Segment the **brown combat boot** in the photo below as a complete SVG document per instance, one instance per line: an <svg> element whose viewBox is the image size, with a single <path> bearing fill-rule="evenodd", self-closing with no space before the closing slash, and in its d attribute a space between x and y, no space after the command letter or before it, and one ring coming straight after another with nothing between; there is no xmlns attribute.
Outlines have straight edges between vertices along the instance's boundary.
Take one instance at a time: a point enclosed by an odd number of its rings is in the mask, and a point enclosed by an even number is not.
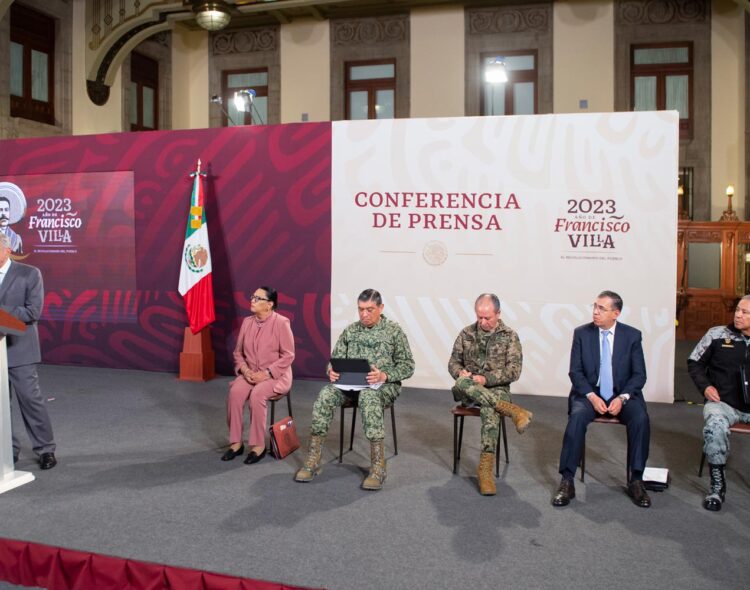
<svg viewBox="0 0 750 590"><path fill-rule="evenodd" d="M384 440L371 441L371 467L368 475L364 480L361 487L366 490L380 490L386 478L386 464L384 456Z"/></svg>
<svg viewBox="0 0 750 590"><path fill-rule="evenodd" d="M485 452L483 451L480 456L480 460L477 473L480 494L486 496L492 496L496 494L496 485L493 471L493 467L495 462L495 454L490 452Z"/></svg>
<svg viewBox="0 0 750 590"><path fill-rule="evenodd" d="M322 445L325 437L317 435L311 435L308 455L303 466L297 472L294 479L299 482L308 482L312 480L314 476L320 474L322 470L321 461Z"/></svg>
<svg viewBox="0 0 750 590"><path fill-rule="evenodd" d="M511 417L518 433L521 434L526 430L532 420L533 414L519 406L503 400L496 402L495 411L503 416Z"/></svg>

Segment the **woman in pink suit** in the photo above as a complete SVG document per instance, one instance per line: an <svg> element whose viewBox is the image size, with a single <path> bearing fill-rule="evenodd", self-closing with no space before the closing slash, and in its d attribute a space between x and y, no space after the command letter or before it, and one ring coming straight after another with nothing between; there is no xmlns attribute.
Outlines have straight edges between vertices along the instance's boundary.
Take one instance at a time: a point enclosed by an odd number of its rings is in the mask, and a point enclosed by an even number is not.
<svg viewBox="0 0 750 590"><path fill-rule="evenodd" d="M241 326L234 354L234 370L238 377L231 383L227 403L230 446L221 459L228 462L244 452L242 440L243 417L245 402L249 405L251 423L249 432L248 453L244 464L255 464L266 456L265 432L267 409L267 400L275 395L289 393L292 382L292 371L291 366L295 356L294 340L289 320L275 312L277 305L278 295L275 289L268 287L259 287L250 299L252 316L245 318Z"/></svg>

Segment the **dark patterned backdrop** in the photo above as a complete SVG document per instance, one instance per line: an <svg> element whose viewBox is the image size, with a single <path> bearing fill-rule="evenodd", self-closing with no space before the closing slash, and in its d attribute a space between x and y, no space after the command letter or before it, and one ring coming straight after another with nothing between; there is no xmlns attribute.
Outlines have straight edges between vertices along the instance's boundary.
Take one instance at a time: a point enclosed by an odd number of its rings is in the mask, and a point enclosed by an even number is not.
<svg viewBox="0 0 750 590"><path fill-rule="evenodd" d="M331 233L330 220L331 123L309 123L221 129L132 133L0 141L0 181L11 175L133 170L135 187L136 291L94 289L82 279L77 289L64 288L46 280L45 312L39 326L44 362L176 372L186 318L177 286L191 187L190 173L200 157L206 173L207 218L211 243L217 321L211 328L219 373L231 373L231 353L241 320L248 313L247 294L264 283L280 291L280 312L291 319L298 353L294 365L296 376L321 376L330 352L329 310ZM34 264L33 255L24 261Z"/></svg>

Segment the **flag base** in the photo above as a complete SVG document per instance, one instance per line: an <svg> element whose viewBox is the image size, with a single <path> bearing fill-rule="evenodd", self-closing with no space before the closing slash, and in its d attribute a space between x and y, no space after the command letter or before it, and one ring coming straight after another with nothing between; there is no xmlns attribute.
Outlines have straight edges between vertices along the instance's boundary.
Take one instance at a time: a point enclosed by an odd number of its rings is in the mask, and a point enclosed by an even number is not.
<svg viewBox="0 0 750 590"><path fill-rule="evenodd" d="M210 327L206 327L194 335L188 326L184 330L183 350L180 355L179 379L190 381L207 381L215 377L215 356L211 344Z"/></svg>

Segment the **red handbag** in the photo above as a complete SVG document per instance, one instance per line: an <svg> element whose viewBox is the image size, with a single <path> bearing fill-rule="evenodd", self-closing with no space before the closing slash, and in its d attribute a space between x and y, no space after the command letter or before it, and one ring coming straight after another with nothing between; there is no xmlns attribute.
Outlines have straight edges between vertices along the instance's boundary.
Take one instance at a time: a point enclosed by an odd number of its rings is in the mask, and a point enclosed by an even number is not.
<svg viewBox="0 0 750 590"><path fill-rule="evenodd" d="M301 446L297 435L295 422L292 417L286 417L271 425L269 429L271 452L276 459L283 459Z"/></svg>

